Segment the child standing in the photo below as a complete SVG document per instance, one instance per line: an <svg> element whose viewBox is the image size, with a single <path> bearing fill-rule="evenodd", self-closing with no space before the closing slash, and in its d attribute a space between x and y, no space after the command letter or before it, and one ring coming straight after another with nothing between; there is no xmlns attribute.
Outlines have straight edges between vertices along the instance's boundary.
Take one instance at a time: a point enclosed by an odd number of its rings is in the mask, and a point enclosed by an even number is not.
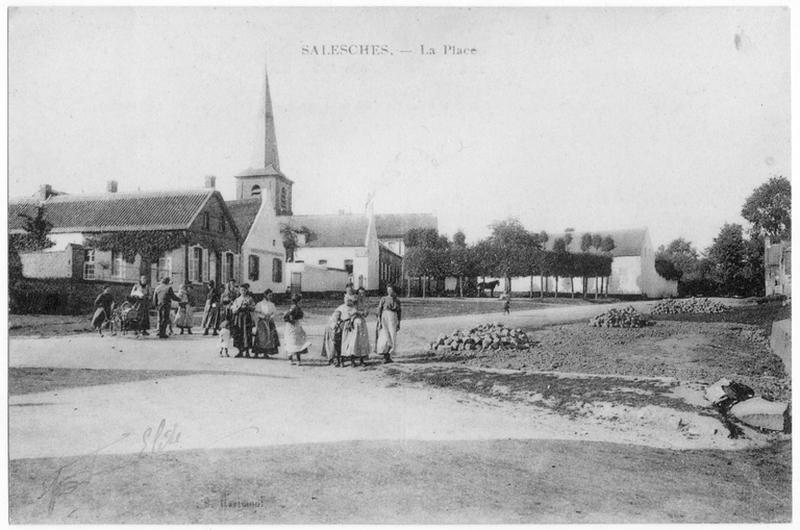
<svg viewBox="0 0 800 530"><path fill-rule="evenodd" d="M220 325L219 338L219 343L220 347L219 356L223 358L223 351L225 357L230 357L229 353L228 353L231 346L231 334L229 325L229 321L227 320L222 321Z"/></svg>
<svg viewBox="0 0 800 530"><path fill-rule="evenodd" d="M342 326L341 313L339 310L335 310L329 320L328 324L325 329L324 333L322 349L322 355L328 358L329 365L335 362L337 367L341 366L341 354Z"/></svg>
<svg viewBox="0 0 800 530"><path fill-rule="evenodd" d="M500 296L501 300L503 300L503 309L505 314L510 314L510 302L511 302L509 293L505 293Z"/></svg>

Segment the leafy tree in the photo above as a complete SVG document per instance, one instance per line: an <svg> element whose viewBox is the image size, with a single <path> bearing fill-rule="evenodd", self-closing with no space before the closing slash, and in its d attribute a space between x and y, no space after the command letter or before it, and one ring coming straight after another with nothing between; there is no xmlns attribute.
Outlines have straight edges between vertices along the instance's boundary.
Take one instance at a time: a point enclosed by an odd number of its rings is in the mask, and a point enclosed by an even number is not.
<svg viewBox="0 0 800 530"><path fill-rule="evenodd" d="M656 252L656 262L662 261L668 262L675 271L677 278L673 278L662 275L667 279L677 279L680 281L691 281L699 279L699 256L698 252L691 243L682 238L678 238L669 243L667 246L661 245ZM661 267L668 267L666 264Z"/></svg>
<svg viewBox="0 0 800 530"><path fill-rule="evenodd" d="M19 214L23 219L23 230L26 232L22 234L9 234L8 245L9 279L12 281L17 280L22 278L22 264L19 255L20 252L33 252L52 247L55 243L47 237L52 228L52 224L45 219L45 209L43 205L38 205L34 215L24 214Z"/></svg>
<svg viewBox="0 0 800 530"><path fill-rule="evenodd" d="M741 212L742 216L752 224L751 234L762 238L766 236L774 240L791 240L791 183L786 177L774 177L754 190L752 194L746 200Z"/></svg>
<svg viewBox="0 0 800 530"><path fill-rule="evenodd" d="M748 242L744 239L742 226L738 224L730 224L726 223L707 251L708 258L711 265L711 278L718 284L721 291L726 294L748 295L760 292L763 279L763 268L759 269L756 263L759 259L759 252L756 248L762 246L755 238Z"/></svg>
<svg viewBox="0 0 800 530"><path fill-rule="evenodd" d="M404 244L406 248L416 247L435 248L448 248L450 244L446 236L440 235L436 229L430 228L415 228L408 231L404 236Z"/></svg>
<svg viewBox="0 0 800 530"><path fill-rule="evenodd" d="M655 268L657 273L664 278L670 280L679 281L681 277L681 273L675 266L673 262L667 259L659 258L655 258Z"/></svg>
<svg viewBox="0 0 800 530"><path fill-rule="evenodd" d="M453 247L460 248L466 248L466 238L464 232L460 230L453 234L452 239L453 243Z"/></svg>

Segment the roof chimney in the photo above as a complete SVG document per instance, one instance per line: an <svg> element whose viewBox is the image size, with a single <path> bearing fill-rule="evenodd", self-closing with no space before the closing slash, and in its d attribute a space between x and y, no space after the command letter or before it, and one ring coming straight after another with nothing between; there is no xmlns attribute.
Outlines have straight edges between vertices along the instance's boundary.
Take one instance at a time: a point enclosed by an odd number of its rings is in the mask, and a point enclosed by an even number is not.
<svg viewBox="0 0 800 530"><path fill-rule="evenodd" d="M205 188L215 189L215 183L216 177L211 175L205 177Z"/></svg>
<svg viewBox="0 0 800 530"><path fill-rule="evenodd" d="M107 181L107 192L110 193L116 193L117 191L118 184L116 180L111 180Z"/></svg>
<svg viewBox="0 0 800 530"><path fill-rule="evenodd" d="M45 200L49 198L53 193L52 192L52 186L48 184L47 184L39 186L38 196L40 200Z"/></svg>

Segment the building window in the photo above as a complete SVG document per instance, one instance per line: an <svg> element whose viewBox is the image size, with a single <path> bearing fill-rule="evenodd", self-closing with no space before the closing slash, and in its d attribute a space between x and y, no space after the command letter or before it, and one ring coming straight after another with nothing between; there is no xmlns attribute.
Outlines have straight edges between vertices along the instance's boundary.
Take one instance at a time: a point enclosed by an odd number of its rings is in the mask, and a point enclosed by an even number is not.
<svg viewBox="0 0 800 530"><path fill-rule="evenodd" d="M251 189L251 195L252 197L256 197L261 195L261 189L259 185L253 185Z"/></svg>
<svg viewBox="0 0 800 530"><path fill-rule="evenodd" d="M207 230L211 229L210 228L210 216L208 212L204 212L202 216L202 229Z"/></svg>
<svg viewBox="0 0 800 530"><path fill-rule="evenodd" d="M349 275L353 273L353 260L344 260L344 267L346 271Z"/></svg>
<svg viewBox="0 0 800 530"><path fill-rule="evenodd" d="M199 247L194 247L191 252L189 266L189 282L201 282L203 277L203 250Z"/></svg>
<svg viewBox="0 0 800 530"><path fill-rule="evenodd" d="M272 277L273 283L278 283L278 284L282 283L282 277L283 279L282 270L282 261L277 258L273 258L273 271Z"/></svg>
<svg viewBox="0 0 800 530"><path fill-rule="evenodd" d="M282 187L280 197L280 210L282 213L287 211L287 196L286 189Z"/></svg>
<svg viewBox="0 0 800 530"><path fill-rule="evenodd" d="M234 254L230 253L226 253L225 260L225 281L235 280Z"/></svg>
<svg viewBox="0 0 800 530"><path fill-rule="evenodd" d="M95 249L84 249L84 255L83 278L87 280L95 280Z"/></svg>
<svg viewBox="0 0 800 530"><path fill-rule="evenodd" d="M327 260L326 260L323 259L318 261L318 265L325 266L327 265Z"/></svg>
<svg viewBox="0 0 800 530"><path fill-rule="evenodd" d="M226 232L226 220L224 216L224 215L219 218L218 230L223 233Z"/></svg>
<svg viewBox="0 0 800 530"><path fill-rule="evenodd" d="M257 281L259 278L259 257L251 254L248 258L248 276L249 280L253 281Z"/></svg>
<svg viewBox="0 0 800 530"><path fill-rule="evenodd" d="M157 282L161 280L166 277L171 277L172 274L171 257L163 257L163 256L158 259L156 274Z"/></svg>
<svg viewBox="0 0 800 530"><path fill-rule="evenodd" d="M116 251L112 251L111 260L111 274L113 278L121 279L126 277L127 267L127 263L124 259L121 252Z"/></svg>

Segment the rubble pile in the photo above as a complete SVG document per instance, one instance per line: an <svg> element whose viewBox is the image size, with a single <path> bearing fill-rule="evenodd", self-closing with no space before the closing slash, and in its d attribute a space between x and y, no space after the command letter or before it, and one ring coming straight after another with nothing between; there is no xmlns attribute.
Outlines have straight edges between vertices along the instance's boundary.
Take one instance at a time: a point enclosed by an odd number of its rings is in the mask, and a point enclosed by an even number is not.
<svg viewBox="0 0 800 530"><path fill-rule="evenodd" d="M693 298L686 299L668 299L658 302L652 309L651 314L656 315L674 314L689 313L702 314L720 313L729 310L730 307L720 302L705 298Z"/></svg>
<svg viewBox="0 0 800 530"><path fill-rule="evenodd" d="M740 383L724 378L706 388L705 397L720 414L725 425L730 431L729 437L734 438L744 435L743 430L732 424L730 420L735 419L748 426L770 431L782 431L786 433L791 432L791 414L789 404L784 402L768 400L756 395L752 388Z"/></svg>
<svg viewBox="0 0 800 530"><path fill-rule="evenodd" d="M467 330L455 330L449 335L441 335L429 345L431 351L479 351L509 349L523 350L528 349L534 344L525 332L518 328L514 329L506 327L499 323L481 325Z"/></svg>
<svg viewBox="0 0 800 530"><path fill-rule="evenodd" d="M639 328L648 325L647 317L639 312L631 306L621 309L613 309L589 319L589 325L596 327L636 328Z"/></svg>

